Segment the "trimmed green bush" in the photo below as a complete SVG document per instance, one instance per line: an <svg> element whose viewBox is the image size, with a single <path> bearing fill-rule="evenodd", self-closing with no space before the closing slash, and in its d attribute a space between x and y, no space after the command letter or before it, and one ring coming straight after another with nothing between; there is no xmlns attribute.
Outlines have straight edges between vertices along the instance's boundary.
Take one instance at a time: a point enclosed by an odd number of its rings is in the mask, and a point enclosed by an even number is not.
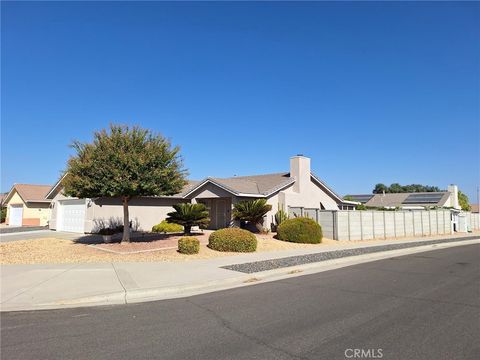
<svg viewBox="0 0 480 360"><path fill-rule="evenodd" d="M200 247L200 243L198 239L194 237L183 237L178 240L178 252L184 254L197 254L199 251Z"/></svg>
<svg viewBox="0 0 480 360"><path fill-rule="evenodd" d="M174 233L183 232L183 226L176 224L172 223L168 223L165 219L160 224L154 225L152 228L152 232L159 233Z"/></svg>
<svg viewBox="0 0 480 360"><path fill-rule="evenodd" d="M228 252L255 252L257 245L257 240L254 234L246 230L241 229L237 228L226 228L215 231L209 236L209 240L208 247L214 250Z"/></svg>
<svg viewBox="0 0 480 360"><path fill-rule="evenodd" d="M309 218L303 217L299 217L286 220L279 225L277 231L277 238L280 240L298 243L320 243L323 237L322 232L321 226L315 221Z"/></svg>

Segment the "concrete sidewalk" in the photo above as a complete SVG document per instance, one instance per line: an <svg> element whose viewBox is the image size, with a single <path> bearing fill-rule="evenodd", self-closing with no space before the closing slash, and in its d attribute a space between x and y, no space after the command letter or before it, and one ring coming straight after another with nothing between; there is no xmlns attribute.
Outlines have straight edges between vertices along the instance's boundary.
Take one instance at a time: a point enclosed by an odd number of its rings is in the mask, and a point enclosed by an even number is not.
<svg viewBox="0 0 480 360"><path fill-rule="evenodd" d="M440 248L480 243L480 237L476 235L467 240L463 238L455 240L451 238L446 242L435 244L428 244L428 239L402 241L398 240L371 242L367 244L353 243L348 246L341 244L323 249L302 249L245 254L211 259L179 262L81 264L33 265L2 265L1 270L1 311L32 310L99 305L120 304L180 297L252 284L333 269L365 262ZM222 267L231 265L278 259L350 249L363 249L385 244L385 251L343 257L319 262L307 263L248 274L228 269ZM399 244L411 244L410 248L389 250L388 245L394 246Z"/></svg>

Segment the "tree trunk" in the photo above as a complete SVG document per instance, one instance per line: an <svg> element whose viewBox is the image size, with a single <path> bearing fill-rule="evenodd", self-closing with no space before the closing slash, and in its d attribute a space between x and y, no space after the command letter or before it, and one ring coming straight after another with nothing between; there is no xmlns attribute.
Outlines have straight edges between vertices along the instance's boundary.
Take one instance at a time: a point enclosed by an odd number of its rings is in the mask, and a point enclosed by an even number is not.
<svg viewBox="0 0 480 360"><path fill-rule="evenodd" d="M122 243L129 243L130 241L130 234L129 217L129 213L128 204L129 198L124 196L122 200L123 204L124 225L123 232Z"/></svg>
<svg viewBox="0 0 480 360"><path fill-rule="evenodd" d="M264 231L263 224L259 223L255 223L255 225L257 229L260 232L258 233L263 233Z"/></svg>
<svg viewBox="0 0 480 360"><path fill-rule="evenodd" d="M189 225L184 225L184 232L186 236L190 236L191 234L191 227L193 226Z"/></svg>

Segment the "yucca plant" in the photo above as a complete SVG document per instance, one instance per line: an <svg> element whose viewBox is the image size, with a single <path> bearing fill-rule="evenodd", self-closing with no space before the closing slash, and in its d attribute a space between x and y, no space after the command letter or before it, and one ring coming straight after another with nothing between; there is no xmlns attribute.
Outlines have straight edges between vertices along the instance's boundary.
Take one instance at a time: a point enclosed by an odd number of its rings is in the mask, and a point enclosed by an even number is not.
<svg viewBox="0 0 480 360"><path fill-rule="evenodd" d="M267 203L266 199L258 199L252 200L242 201L234 205L233 216L235 220L246 221L253 223L260 232L264 230L262 226L263 218L266 213L272 209L272 206Z"/></svg>
<svg viewBox="0 0 480 360"><path fill-rule="evenodd" d="M191 228L194 226L198 226L201 228L207 227L210 222L209 213L205 205L200 203L196 204L188 203L180 203L173 206L176 211L168 213L167 222L172 223L178 224L183 226L185 235L191 235Z"/></svg>
<svg viewBox="0 0 480 360"><path fill-rule="evenodd" d="M289 218L288 214L285 210L281 209L279 209L276 213L274 217L275 218L275 222L277 226L279 225L286 220L290 219Z"/></svg>

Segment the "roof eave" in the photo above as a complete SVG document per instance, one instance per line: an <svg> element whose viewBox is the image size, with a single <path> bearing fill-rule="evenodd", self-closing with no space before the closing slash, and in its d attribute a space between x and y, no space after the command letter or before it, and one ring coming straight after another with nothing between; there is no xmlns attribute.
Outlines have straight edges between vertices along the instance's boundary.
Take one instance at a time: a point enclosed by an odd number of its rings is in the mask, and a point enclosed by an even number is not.
<svg viewBox="0 0 480 360"><path fill-rule="evenodd" d="M339 203L341 203L345 201L337 194L331 189L319 178L312 172L310 174L313 179L314 179L326 189Z"/></svg>
<svg viewBox="0 0 480 360"><path fill-rule="evenodd" d="M22 200L24 203L25 201L21 195L15 187L16 185L14 184L11 189L6 196L2 202L2 205L6 204L10 199L11 195L13 195L13 191L16 191L19 196Z"/></svg>
<svg viewBox="0 0 480 360"><path fill-rule="evenodd" d="M68 173L65 173L50 190L45 196L45 199L48 199L51 194L56 190L59 185L61 185L62 180L66 177Z"/></svg>
<svg viewBox="0 0 480 360"><path fill-rule="evenodd" d="M238 196L239 193L215 181L211 178L206 178L198 184L185 194L184 193L183 198L186 198L194 192L203 186L208 183L211 183L224 190L233 194L234 195Z"/></svg>
<svg viewBox="0 0 480 360"><path fill-rule="evenodd" d="M344 200L343 199L342 204L359 205L362 203L360 202L352 201L348 200Z"/></svg>
<svg viewBox="0 0 480 360"><path fill-rule="evenodd" d="M275 193L280 191L293 184L296 180L295 178L291 178L285 183L278 186L263 194L266 197L268 197Z"/></svg>

